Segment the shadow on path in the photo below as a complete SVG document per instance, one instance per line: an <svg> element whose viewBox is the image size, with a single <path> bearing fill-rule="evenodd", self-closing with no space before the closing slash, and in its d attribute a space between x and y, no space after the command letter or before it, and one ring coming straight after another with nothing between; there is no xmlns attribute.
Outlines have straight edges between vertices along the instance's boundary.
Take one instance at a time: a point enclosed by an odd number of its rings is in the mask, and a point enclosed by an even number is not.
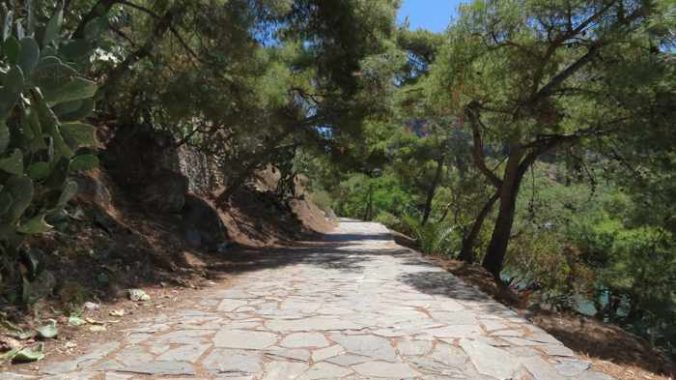
<svg viewBox="0 0 676 380"><path fill-rule="evenodd" d="M359 234L349 233L333 233L319 236L320 240L299 242L294 247L264 248L238 247L218 257L218 262L210 266L211 274L215 275L219 273L230 274L237 274L264 269L271 269L291 265L303 264L312 265L327 269L334 269L353 272L361 272L365 264L377 256L383 255L394 256L412 254L407 249L393 245L378 245L374 247L368 247L368 242L377 242L381 243L393 240L388 233Z"/></svg>

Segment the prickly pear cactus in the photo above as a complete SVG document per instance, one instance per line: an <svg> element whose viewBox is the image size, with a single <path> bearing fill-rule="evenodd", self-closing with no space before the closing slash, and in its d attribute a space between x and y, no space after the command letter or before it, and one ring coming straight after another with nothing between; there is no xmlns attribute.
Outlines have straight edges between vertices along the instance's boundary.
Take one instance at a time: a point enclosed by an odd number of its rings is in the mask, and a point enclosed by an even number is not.
<svg viewBox="0 0 676 380"><path fill-rule="evenodd" d="M3 1L0 19L0 175L0 254L6 262L16 251L26 235L44 233L52 227L47 223L50 216L60 212L77 190L75 182L69 178L73 172L90 169L98 164L96 156L86 152L97 144L94 127L80 121L92 111L97 87L96 83L85 78L70 64L74 46L87 46L77 41L61 38L62 10L58 9L44 26L23 25L21 20L14 20L13 11L6 8Z"/></svg>

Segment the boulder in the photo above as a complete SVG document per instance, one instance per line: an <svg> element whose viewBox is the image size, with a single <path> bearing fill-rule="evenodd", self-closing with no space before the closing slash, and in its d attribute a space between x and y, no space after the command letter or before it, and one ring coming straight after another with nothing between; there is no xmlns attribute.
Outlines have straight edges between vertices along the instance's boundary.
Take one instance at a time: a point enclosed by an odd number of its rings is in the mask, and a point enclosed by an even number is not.
<svg viewBox="0 0 676 380"><path fill-rule="evenodd" d="M144 206L150 210L158 210L163 212L178 213L182 211L186 204L186 194L188 190L188 181L184 175L168 170L161 170L153 176L151 180L140 189L140 195Z"/></svg>
<svg viewBox="0 0 676 380"><path fill-rule="evenodd" d="M182 212L182 228L184 237L189 244L194 247L210 251L215 251L227 241L226 231L225 226L217 210L208 202L203 199L189 193L185 198L185 203Z"/></svg>

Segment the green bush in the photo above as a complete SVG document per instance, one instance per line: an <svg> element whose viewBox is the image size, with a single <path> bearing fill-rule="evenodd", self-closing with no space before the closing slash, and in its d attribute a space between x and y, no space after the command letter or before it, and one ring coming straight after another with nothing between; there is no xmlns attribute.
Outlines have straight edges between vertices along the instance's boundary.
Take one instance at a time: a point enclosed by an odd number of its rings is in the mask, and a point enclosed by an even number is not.
<svg viewBox="0 0 676 380"><path fill-rule="evenodd" d="M374 219L374 221L382 224L391 229L395 230L399 230L402 226L402 222L399 218L392 214L386 211L380 211Z"/></svg>
<svg viewBox="0 0 676 380"><path fill-rule="evenodd" d="M70 178L73 172L89 169L98 164L98 159L85 148L96 146L95 128L79 121L91 112L94 104L93 98L97 90L96 83L86 79L66 61L79 54L77 41L61 39L59 32L62 21L62 11L58 9L46 25L33 28L13 21L13 12L4 8L1 27L3 31L0 58L0 171L0 254L5 281L17 281L16 264L22 242L26 236L44 233L50 230L49 219L60 213L77 190L77 184ZM80 47L89 45L85 42Z"/></svg>
<svg viewBox="0 0 676 380"><path fill-rule="evenodd" d="M445 223L441 223L429 222L423 225L418 218L410 215L406 215L402 218L406 228L416 241L421 252L425 254L448 255L454 255L459 250L461 241L461 235L454 227Z"/></svg>
<svg viewBox="0 0 676 380"><path fill-rule="evenodd" d="M397 177L391 174L387 173L379 177L370 177L363 174L353 174L339 184L338 188L334 195L335 201L334 203L336 212L342 216L357 218L364 218L368 219L377 216L381 211L385 211L394 215L400 215L406 212L412 203L412 196L405 190Z"/></svg>
<svg viewBox="0 0 676 380"><path fill-rule="evenodd" d="M323 190L317 189L312 191L311 196L312 201L323 211L327 213L330 213L332 209L331 206L333 202L329 193Z"/></svg>

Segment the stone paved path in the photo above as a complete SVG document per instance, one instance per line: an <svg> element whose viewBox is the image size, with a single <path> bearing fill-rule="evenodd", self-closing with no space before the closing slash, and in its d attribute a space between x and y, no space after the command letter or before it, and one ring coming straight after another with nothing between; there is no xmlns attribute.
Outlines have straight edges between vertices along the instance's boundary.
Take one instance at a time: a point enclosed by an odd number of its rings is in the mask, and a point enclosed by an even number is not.
<svg viewBox="0 0 676 380"><path fill-rule="evenodd" d="M484 379L602 380L610 377L590 371L588 362L576 359L571 351L551 336L446 272L393 243L386 229L379 224L344 221L320 248L291 250L256 259L252 269L242 273L231 288L205 290L194 306L143 320L120 336L119 341L105 342L92 347L87 355L65 362L48 362L42 366L43 378L74 379L196 378L205 379Z"/></svg>

